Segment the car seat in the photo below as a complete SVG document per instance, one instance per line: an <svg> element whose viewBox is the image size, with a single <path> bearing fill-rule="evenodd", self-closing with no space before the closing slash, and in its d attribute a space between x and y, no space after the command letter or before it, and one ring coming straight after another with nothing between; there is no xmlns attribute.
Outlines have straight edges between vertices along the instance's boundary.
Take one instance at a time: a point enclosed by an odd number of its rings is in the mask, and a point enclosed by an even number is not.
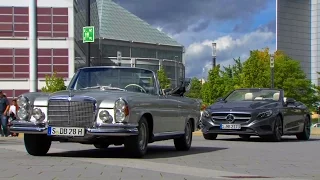
<svg viewBox="0 0 320 180"><path fill-rule="evenodd" d="M273 98L274 101L278 101L280 96L280 93L274 93Z"/></svg>
<svg viewBox="0 0 320 180"><path fill-rule="evenodd" d="M253 100L253 93L246 93L244 98L246 99L244 100Z"/></svg>

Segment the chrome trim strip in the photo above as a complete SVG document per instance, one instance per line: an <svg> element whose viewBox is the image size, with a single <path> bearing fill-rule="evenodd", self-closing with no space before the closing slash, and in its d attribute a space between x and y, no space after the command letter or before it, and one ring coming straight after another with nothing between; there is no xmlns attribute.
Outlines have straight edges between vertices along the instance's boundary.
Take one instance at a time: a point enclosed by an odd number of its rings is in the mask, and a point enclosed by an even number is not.
<svg viewBox="0 0 320 180"><path fill-rule="evenodd" d="M212 111L211 114L235 114L233 115L238 114L242 114L251 115L251 112L236 111L232 111L234 110L230 111Z"/></svg>
<svg viewBox="0 0 320 180"><path fill-rule="evenodd" d="M47 134L47 128L43 127L11 127L10 130L10 132L19 133L35 134Z"/></svg>
<svg viewBox="0 0 320 180"><path fill-rule="evenodd" d="M235 118L235 120L249 120L252 118L248 117L244 117L234 116ZM226 117L228 116L212 116L213 119L222 120L226 120Z"/></svg>
<svg viewBox="0 0 320 180"><path fill-rule="evenodd" d="M91 128L87 129L87 133L85 134L94 135L98 135L115 136L126 136L137 135L139 134L138 129L139 128L131 128L125 129L127 128L123 128L101 129L89 129Z"/></svg>
<svg viewBox="0 0 320 180"><path fill-rule="evenodd" d="M138 126L138 124L124 124L118 123L116 124L104 124L96 125L97 127L102 128L137 128Z"/></svg>

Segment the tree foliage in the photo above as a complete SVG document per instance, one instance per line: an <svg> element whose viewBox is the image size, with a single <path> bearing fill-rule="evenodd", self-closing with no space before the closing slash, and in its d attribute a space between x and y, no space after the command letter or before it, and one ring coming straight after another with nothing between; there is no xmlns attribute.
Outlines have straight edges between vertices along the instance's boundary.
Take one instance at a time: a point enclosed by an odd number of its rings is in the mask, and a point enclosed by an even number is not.
<svg viewBox="0 0 320 180"><path fill-rule="evenodd" d="M171 84L170 80L167 75L162 65L159 70L158 69L157 74L160 85L161 88L164 89L170 88Z"/></svg>
<svg viewBox="0 0 320 180"><path fill-rule="evenodd" d="M249 57L245 62L241 62L240 58L234 60L234 64L222 68L218 65L209 71L207 81L202 85L201 94L202 101L206 104L211 104L216 101L220 97L224 97L233 90L239 88L271 88L271 82L270 53L268 48L261 50L252 50ZM290 97L302 102L311 108L314 103L319 100L318 91L320 88L313 85L306 77L300 66L299 62L291 58L282 52L277 50L274 55L275 60L274 75L274 82L275 88L283 89L286 97Z"/></svg>
<svg viewBox="0 0 320 180"><path fill-rule="evenodd" d="M194 78L191 79L190 85L190 89L188 93L187 92L186 96L192 98L196 98L201 99L201 95L202 83L200 80L194 77Z"/></svg>
<svg viewBox="0 0 320 180"><path fill-rule="evenodd" d="M235 59L233 64L226 67L222 67L219 65L210 70L209 69L207 80L203 85L198 78L192 78L190 91L186 94L188 97L200 99L202 100L203 104L209 105L215 102L219 97L224 97L234 90L240 88L271 88L271 82L270 53L268 48L264 49L250 51L250 55L246 61L242 62L239 58ZM320 87L313 85L311 81L307 79L306 75L302 70L299 61L296 61L280 51L276 51L274 54L274 88L283 89L286 97L293 98L306 104L310 109L314 109L313 104L320 101L320 97L319 93ZM158 73L159 80L162 88L170 88L170 82L162 66Z"/></svg>
<svg viewBox="0 0 320 180"><path fill-rule="evenodd" d="M66 88L63 78L59 77L58 77L56 72L54 72L54 74L52 76L46 75L46 81L45 79L46 86L45 86L40 90L43 92L47 92L51 93L63 90L67 89Z"/></svg>

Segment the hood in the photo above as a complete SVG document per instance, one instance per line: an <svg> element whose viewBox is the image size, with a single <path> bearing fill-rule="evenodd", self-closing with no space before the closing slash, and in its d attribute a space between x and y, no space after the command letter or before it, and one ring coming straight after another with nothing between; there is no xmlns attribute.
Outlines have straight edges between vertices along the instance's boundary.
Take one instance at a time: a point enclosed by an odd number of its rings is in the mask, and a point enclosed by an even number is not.
<svg viewBox="0 0 320 180"><path fill-rule="evenodd" d="M91 97L97 100L99 100L112 99L116 100L121 97L124 98L129 98L133 96L137 97L138 96L147 96L148 94L132 92L128 91L110 90L104 90L96 89L98 90L93 89L95 90L87 90L69 91L70 90L61 91L50 94L49 98L59 96L69 96L70 94L73 96L84 96Z"/></svg>
<svg viewBox="0 0 320 180"><path fill-rule="evenodd" d="M89 89L91 90L86 90L70 91L68 90L56 92L49 95L49 99L54 97L55 98L59 98L59 96L67 96L72 95L73 97L76 96L83 96L95 99L96 100L98 105L100 105L102 101L103 102L109 102L113 104L117 99L122 98L128 101L132 100L133 97L142 97L151 96L151 95L143 93L139 93L127 91L111 90Z"/></svg>
<svg viewBox="0 0 320 180"><path fill-rule="evenodd" d="M258 109L271 108L277 106L277 102L263 101L240 101L236 102L218 102L208 107L208 109L213 110L228 110L233 109L231 110L245 111Z"/></svg>

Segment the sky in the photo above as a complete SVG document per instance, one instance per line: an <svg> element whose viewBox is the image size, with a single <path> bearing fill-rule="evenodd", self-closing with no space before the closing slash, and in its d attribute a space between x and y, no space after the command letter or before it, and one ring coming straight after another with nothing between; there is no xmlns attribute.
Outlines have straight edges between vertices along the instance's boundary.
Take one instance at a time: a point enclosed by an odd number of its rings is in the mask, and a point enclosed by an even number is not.
<svg viewBox="0 0 320 180"><path fill-rule="evenodd" d="M186 77L191 77L206 78L208 70L212 68L212 42L217 43L217 64L224 66L228 66L233 64L233 58L239 58L243 61L247 59L251 49L252 50L260 49L268 47L272 53L275 49L276 13L276 0L129 0L113 0L118 4L156 28L166 33L185 47L185 55Z"/></svg>

